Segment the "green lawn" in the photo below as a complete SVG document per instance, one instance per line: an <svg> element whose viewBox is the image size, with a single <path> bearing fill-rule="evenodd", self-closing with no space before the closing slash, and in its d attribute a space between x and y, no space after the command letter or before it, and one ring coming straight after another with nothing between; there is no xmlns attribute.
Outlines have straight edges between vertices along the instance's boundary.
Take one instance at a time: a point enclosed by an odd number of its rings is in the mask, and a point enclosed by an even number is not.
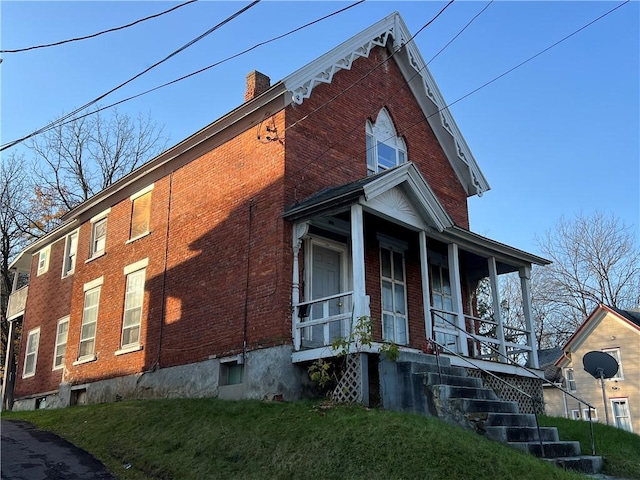
<svg viewBox="0 0 640 480"><path fill-rule="evenodd" d="M268 403L253 401L231 402L214 399L134 401L55 410L4 413L2 418L20 418L55 432L94 454L120 479L254 479L263 478L286 479L472 479L477 480L576 479L584 477L567 472L480 436L434 419L354 406L331 406L316 402ZM618 431L606 435L599 432L602 454L618 441ZM639 463L640 449L636 448L629 461ZM619 461L607 455L608 468ZM624 435L624 441L638 440Z"/></svg>
<svg viewBox="0 0 640 480"><path fill-rule="evenodd" d="M604 457L603 473L614 476L635 479L640 479L640 436L636 434L627 432L617 428L594 422L593 427L596 454ZM555 417L540 417L539 422L541 426L554 426L558 428L559 435L561 440L571 440L580 441L582 453L591 454L591 440L589 422Z"/></svg>

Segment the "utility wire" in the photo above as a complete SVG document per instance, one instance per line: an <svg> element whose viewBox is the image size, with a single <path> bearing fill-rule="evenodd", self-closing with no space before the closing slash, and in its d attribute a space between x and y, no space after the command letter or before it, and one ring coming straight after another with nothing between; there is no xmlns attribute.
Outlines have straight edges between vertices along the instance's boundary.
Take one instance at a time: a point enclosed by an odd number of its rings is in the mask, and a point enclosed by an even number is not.
<svg viewBox="0 0 640 480"><path fill-rule="evenodd" d="M116 106L181 81L201 73L247 53L255 49L286 37L292 34L352 8L366 0L360 0L342 8L287 32L267 40L258 43L249 48L225 58L217 62L173 80L145 91L91 111L79 116L74 117L47 129L46 131L57 126L61 126L97 113Z"/></svg>
<svg viewBox="0 0 640 480"><path fill-rule="evenodd" d="M224 20L165 57L124 82L115 87L91 101L45 126L19 139L1 146L0 151L5 150L54 127L77 114L81 111L97 103L102 99L148 72L154 68L168 60L204 38L213 32L231 21L260 2L262 0L254 0L253 2L239 10Z"/></svg>
<svg viewBox="0 0 640 480"><path fill-rule="evenodd" d="M435 112L425 117L397 132L397 134L401 134L428 120L432 117L438 114L479 91L524 65L587 28L615 11L631 1L625 0L625 1L608 11L566 36L499 75L490 80L459 98L439 109ZM306 164L302 168L319 159L337 144L333 144L322 153ZM364 156L370 150L366 147L363 152ZM392 140L392 136L381 141ZM296 186L296 188L303 182L301 181ZM340 141L347 137L344 135ZM349 134L356 130L352 129Z"/></svg>
<svg viewBox="0 0 640 480"><path fill-rule="evenodd" d="M63 44L90 39L104 34L113 32L127 28L151 19L159 17L196 1L198 0L190 0L188 1L164 11L135 21L122 26L109 29L85 36L73 38L52 43L17 49L0 50L0 53L18 53L38 49L62 45Z"/></svg>

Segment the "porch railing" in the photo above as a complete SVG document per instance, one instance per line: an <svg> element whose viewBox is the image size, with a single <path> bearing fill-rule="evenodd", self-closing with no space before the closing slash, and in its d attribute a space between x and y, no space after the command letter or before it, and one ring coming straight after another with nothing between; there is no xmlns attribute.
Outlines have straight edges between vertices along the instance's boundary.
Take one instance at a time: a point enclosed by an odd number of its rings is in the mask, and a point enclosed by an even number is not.
<svg viewBox="0 0 640 480"><path fill-rule="evenodd" d="M347 336L350 330L352 317L353 303L353 292L349 291L307 301L301 302L294 306L294 342L296 350L330 346L335 339Z"/></svg>

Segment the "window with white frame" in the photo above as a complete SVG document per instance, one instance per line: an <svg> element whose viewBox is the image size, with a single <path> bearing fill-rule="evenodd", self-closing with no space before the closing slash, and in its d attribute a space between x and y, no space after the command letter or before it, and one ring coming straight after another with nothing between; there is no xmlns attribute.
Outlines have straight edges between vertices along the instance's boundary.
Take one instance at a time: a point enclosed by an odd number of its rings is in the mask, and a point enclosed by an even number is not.
<svg viewBox="0 0 640 480"><path fill-rule="evenodd" d="M78 239L78 230L66 236L65 250L65 254L63 264L63 277L73 274L75 269Z"/></svg>
<svg viewBox="0 0 640 480"><path fill-rule="evenodd" d="M589 411L590 409L591 416L591 420L594 421L598 421L597 409L593 408L589 409L590 408L583 408L582 411L582 416L583 420L588 421L589 421Z"/></svg>
<svg viewBox="0 0 640 480"><path fill-rule="evenodd" d="M132 212L130 230L130 240L132 240L145 235L149 232L150 225L151 197L151 191L154 185L152 185L130 197L132 202Z"/></svg>
<svg viewBox="0 0 640 480"><path fill-rule="evenodd" d="M572 409L571 412L571 419L576 420L580 420L581 418L580 410L578 409Z"/></svg>
<svg viewBox="0 0 640 480"><path fill-rule="evenodd" d="M26 378L35 375L36 369L37 360L37 356L39 344L40 328L36 328L36 329L29 331L27 341L24 364L23 373L23 378Z"/></svg>
<svg viewBox="0 0 640 480"><path fill-rule="evenodd" d="M388 246L381 246L380 251L381 275L383 340L403 345L408 343L406 284L404 253Z"/></svg>
<svg viewBox="0 0 640 480"><path fill-rule="evenodd" d="M451 285L449 268L445 265L446 257L442 257L434 252L429 252L430 258L430 270L432 314L435 337L436 342L451 351L457 352L457 337L455 328L456 316L454 310L453 291Z"/></svg>
<svg viewBox="0 0 640 480"><path fill-rule="evenodd" d="M144 292L145 275L146 269L144 268L126 275L126 287L124 311L122 330L121 348L125 348L139 345L140 341L140 331Z"/></svg>
<svg viewBox="0 0 640 480"><path fill-rule="evenodd" d="M68 335L69 317L66 317L58 321L56 337L55 344L54 354L53 371L64 367L64 361L66 352L66 348Z"/></svg>
<svg viewBox="0 0 640 480"><path fill-rule="evenodd" d="M80 338L80 343L78 357L78 361L82 361L95 359L95 342L97 323L99 302L102 282L102 277L96 281L85 284L84 304Z"/></svg>
<svg viewBox="0 0 640 480"><path fill-rule="evenodd" d="M407 151L405 143L402 138L397 136L395 127L387 110L383 108L378 115L375 123L366 122L366 134L367 166L368 174L374 174L396 166L407 161Z"/></svg>
<svg viewBox="0 0 640 480"><path fill-rule="evenodd" d="M102 218L92 224L91 255L91 257L95 257L103 254L105 250L106 243L107 225L107 218Z"/></svg>
<svg viewBox="0 0 640 480"><path fill-rule="evenodd" d="M621 359L620 351L619 347L614 349L604 349L603 352L611 356L617 361L618 365L618 371L614 376L609 378L609 380L623 380L624 378Z"/></svg>
<svg viewBox="0 0 640 480"><path fill-rule="evenodd" d="M632 432L633 431L629 408L628 398L618 398L614 399L611 399L611 405L614 421L615 426L622 429Z"/></svg>
<svg viewBox="0 0 640 480"><path fill-rule="evenodd" d="M49 264L50 253L51 247L47 245L47 247L39 251L38 256L38 265L37 274L38 276L42 274L47 272Z"/></svg>
<svg viewBox="0 0 640 480"><path fill-rule="evenodd" d="M574 376L574 372L573 368L567 368L565 371L565 376L568 390L571 392L575 392L577 389L575 380Z"/></svg>

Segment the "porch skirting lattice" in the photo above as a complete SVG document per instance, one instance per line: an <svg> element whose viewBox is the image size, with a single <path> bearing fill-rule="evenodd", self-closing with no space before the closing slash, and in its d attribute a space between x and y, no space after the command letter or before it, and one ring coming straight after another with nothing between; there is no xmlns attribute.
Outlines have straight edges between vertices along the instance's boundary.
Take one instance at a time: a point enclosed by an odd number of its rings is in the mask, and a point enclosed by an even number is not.
<svg viewBox="0 0 640 480"><path fill-rule="evenodd" d="M362 392L361 388L362 382L362 372L360 355L356 354L346 356L346 368L344 373L331 395L332 401L339 403L358 403L362 401Z"/></svg>
<svg viewBox="0 0 640 480"><path fill-rule="evenodd" d="M520 413L535 414L544 414L542 399L542 381L539 379L527 377L502 374L494 372L494 375L509 383L509 385L490 375L484 373L480 370L472 368L467 368L468 376L481 378L485 386L493 389L501 400L517 402L519 405ZM525 392L533 398L527 397L511 386L512 385Z"/></svg>

